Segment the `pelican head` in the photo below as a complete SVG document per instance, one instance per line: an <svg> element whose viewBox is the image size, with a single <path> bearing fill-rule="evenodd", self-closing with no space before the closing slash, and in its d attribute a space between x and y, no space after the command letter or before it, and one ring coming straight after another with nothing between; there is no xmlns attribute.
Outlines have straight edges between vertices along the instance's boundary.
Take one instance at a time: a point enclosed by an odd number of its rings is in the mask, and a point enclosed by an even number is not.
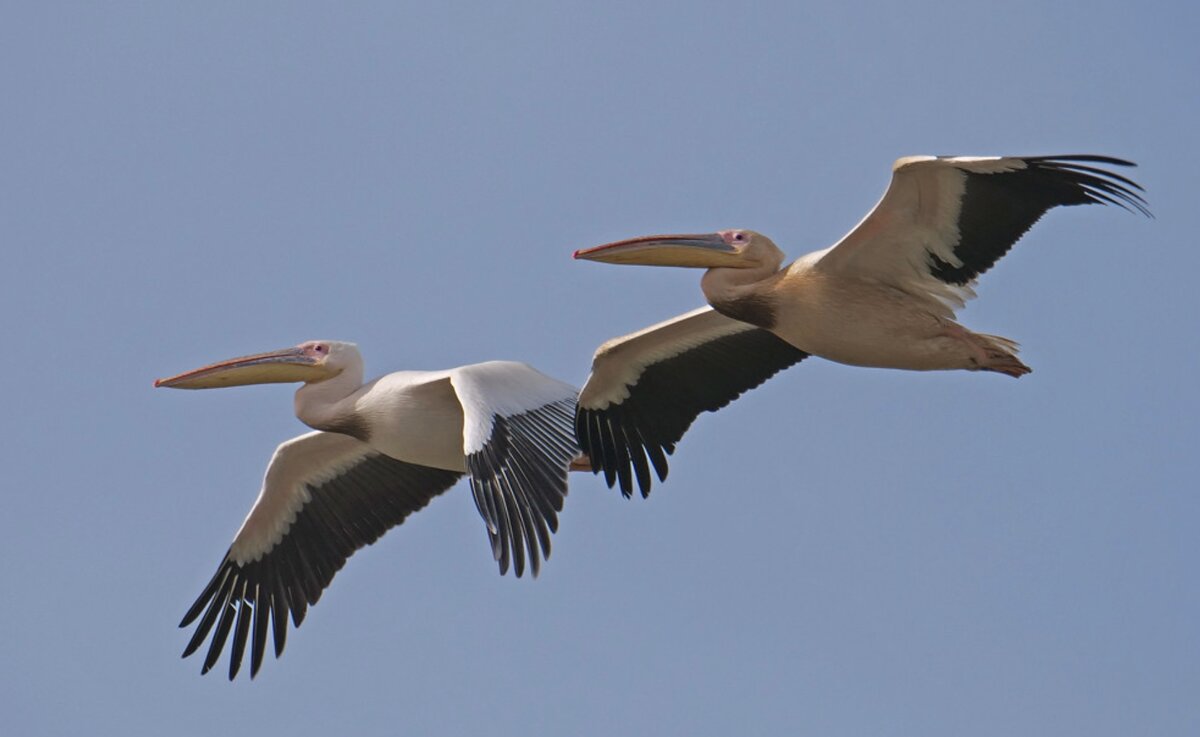
<svg viewBox="0 0 1200 737"><path fill-rule="evenodd" d="M225 360L167 378L155 380L154 386L187 389L204 389L267 383L320 382L338 375L347 367L361 360L355 343L319 340L305 342L290 348Z"/></svg>
<svg viewBox="0 0 1200 737"><path fill-rule="evenodd" d="M755 231L739 229L729 229L710 234L661 235L640 237L576 251L573 258L620 264L652 265L703 268L755 268L773 260L776 267L782 258L781 252L769 238Z"/></svg>

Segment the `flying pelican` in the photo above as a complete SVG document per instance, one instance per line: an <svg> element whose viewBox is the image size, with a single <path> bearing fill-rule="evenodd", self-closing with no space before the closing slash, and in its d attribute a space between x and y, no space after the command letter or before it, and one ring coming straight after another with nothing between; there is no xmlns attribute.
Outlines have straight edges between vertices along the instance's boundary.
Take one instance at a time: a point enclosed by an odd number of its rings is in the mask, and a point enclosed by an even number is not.
<svg viewBox="0 0 1200 737"><path fill-rule="evenodd" d="M1016 357L1017 344L1008 338L972 332L953 320L955 311L974 295L973 281L997 262L1044 213L1055 206L1108 203L1150 216L1138 184L1109 170L1090 165L1133 166L1131 162L1103 156L1065 155L1042 157L906 157L894 162L891 184L876 207L833 247L807 254L783 269L783 254L768 237L750 230L726 230L711 234L646 236L576 251L574 258L613 263L705 268L701 288L714 311L744 325L740 329L701 310L601 347L580 398L575 428L582 448L612 487L615 475L628 496L632 463L644 495L649 482L646 454L662 480L666 469L660 448L668 453L699 411L716 409L784 367L810 354L850 365L918 370L961 369L991 371L1018 378L1031 370ZM626 352L623 376L613 379L613 355ZM795 349L791 354L763 334L768 332ZM661 419L662 408L670 408L667 423Z"/></svg>
<svg viewBox="0 0 1200 737"><path fill-rule="evenodd" d="M349 557L468 475L477 509L483 518L502 575L512 562L516 576L522 576L527 558L534 576L550 550L550 538L567 492L567 469L589 467L575 441L572 423L577 390L522 363L495 361L439 371L400 371L363 384L363 359L354 343L307 341L296 347L227 360L154 382L157 387L200 389L266 383L304 382L295 395L296 417L316 430L282 443L270 460L260 493L209 584L182 619L181 628L201 619L182 656L192 655L213 632L202 670L205 674L215 665L231 631L229 678L237 676L249 637L252 649L251 678L260 670L270 629L277 658L284 649L289 614L296 628Z"/></svg>

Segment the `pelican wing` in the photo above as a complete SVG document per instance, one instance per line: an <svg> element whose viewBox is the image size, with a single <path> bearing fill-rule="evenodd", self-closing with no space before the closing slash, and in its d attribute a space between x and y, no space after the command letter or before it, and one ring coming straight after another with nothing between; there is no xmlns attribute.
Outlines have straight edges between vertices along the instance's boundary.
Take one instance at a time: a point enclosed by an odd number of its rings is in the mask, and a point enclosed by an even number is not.
<svg viewBox="0 0 1200 737"><path fill-rule="evenodd" d="M704 411L715 411L783 369L796 363L809 355L766 330L721 315L707 306L601 345L594 356L591 374L581 393L575 423L576 434L596 473L602 470L609 488L618 482L625 497L632 494L634 476L643 496L647 496L651 487L650 465L662 482L668 473L666 458L697 416Z"/></svg>
<svg viewBox="0 0 1200 737"><path fill-rule="evenodd" d="M974 295L971 286L975 278L989 269L1052 207L1095 203L1116 205L1149 215L1139 184L1093 164L1135 166L1131 162L1103 156L1065 155L1042 157L944 157L918 156L899 159L894 165L891 184L876 207L835 246L819 254L818 269L880 281L943 306L949 312Z"/></svg>
<svg viewBox="0 0 1200 737"><path fill-rule="evenodd" d="M315 431L281 443L270 461L259 496L215 574L181 622L181 628L200 620L183 656L190 656L212 634L202 673L214 667L232 631L229 679L238 673L248 640L252 651L251 678L259 671L270 631L277 658L284 649L289 614L295 627L302 623L309 605L315 604L336 573L356 550L369 544L452 486L463 474L395 460L348 435Z"/></svg>
<svg viewBox="0 0 1200 737"><path fill-rule="evenodd" d="M451 382L462 404L464 415L464 453L475 503L487 526L493 552L503 575L511 562L518 577L523 574L527 556L534 576L540 570L540 559L550 555L550 533L557 530L558 519L567 491L567 475L571 461L580 454L571 425L578 391L571 386L551 378L522 363L495 361L457 368L450 372Z"/></svg>

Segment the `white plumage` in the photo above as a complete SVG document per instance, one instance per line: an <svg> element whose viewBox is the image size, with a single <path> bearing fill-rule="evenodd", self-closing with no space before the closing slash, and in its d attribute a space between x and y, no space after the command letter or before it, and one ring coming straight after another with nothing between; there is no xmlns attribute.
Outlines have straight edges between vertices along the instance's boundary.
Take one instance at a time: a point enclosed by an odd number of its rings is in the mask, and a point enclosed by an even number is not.
<svg viewBox="0 0 1200 737"><path fill-rule="evenodd" d="M535 575L546 556L567 489L567 472L580 453L571 428L577 390L522 363L496 361L439 371L399 371L362 385L362 359L353 343L312 340L293 348L224 361L156 382L157 387L204 388L273 382L305 382L295 395L296 416L317 430L282 443L271 458L260 494L212 579L180 624L199 623L183 655L193 653L212 635L202 672L212 669L231 634L229 678L238 673L247 644L251 646L251 675L258 673L270 633L278 657L284 647L289 616L297 627L348 558L467 475L502 574L512 565L519 577L527 562Z"/></svg>
<svg viewBox="0 0 1200 737"><path fill-rule="evenodd" d="M1031 370L1016 357L1017 344L1008 338L973 332L953 321L955 310L972 297L975 278L989 269L1049 208L1094 203L1117 205L1149 216L1137 183L1097 165L1132 166L1129 162L1099 155L1038 157L906 157L895 162L891 184L876 207L834 246L807 254L783 268L784 255L767 236L748 230L727 230L709 234L645 236L575 252L576 258L616 263L705 268L701 289L714 310L747 326L743 331L707 332L685 316L608 344L597 354L575 424L582 447L609 482L631 491L631 467L644 493L649 490L648 458L662 479L668 454L699 411L716 409L784 367L810 354L852 365L919 370L959 369L993 371L1018 378ZM682 340L679 332L688 327L700 345ZM624 352L633 354L620 367L607 366ZM793 349L790 353L759 333L770 334ZM664 411L673 420L665 428L659 418Z"/></svg>

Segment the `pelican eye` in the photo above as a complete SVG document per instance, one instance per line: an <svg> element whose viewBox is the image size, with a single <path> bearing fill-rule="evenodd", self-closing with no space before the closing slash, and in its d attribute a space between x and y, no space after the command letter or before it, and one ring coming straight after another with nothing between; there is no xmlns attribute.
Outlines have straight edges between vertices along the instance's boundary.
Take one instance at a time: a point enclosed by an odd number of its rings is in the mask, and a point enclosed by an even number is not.
<svg viewBox="0 0 1200 737"><path fill-rule="evenodd" d="M745 232L738 230L726 230L724 231L720 231L719 234L725 243L732 245L737 244L745 244L749 241L749 237Z"/></svg>

